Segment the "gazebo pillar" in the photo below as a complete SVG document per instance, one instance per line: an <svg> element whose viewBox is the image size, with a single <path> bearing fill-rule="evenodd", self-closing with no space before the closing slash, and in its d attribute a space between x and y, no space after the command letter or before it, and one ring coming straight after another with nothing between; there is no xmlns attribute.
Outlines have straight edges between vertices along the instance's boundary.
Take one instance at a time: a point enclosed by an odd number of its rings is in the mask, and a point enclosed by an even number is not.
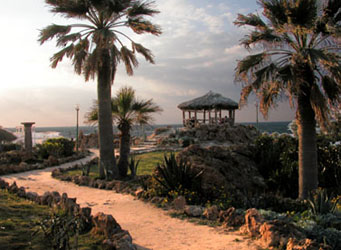
<svg viewBox="0 0 341 250"><path fill-rule="evenodd" d="M211 110L209 110L209 124L211 124Z"/></svg>
<svg viewBox="0 0 341 250"><path fill-rule="evenodd" d="M186 119L185 118L185 111L183 111L183 125L185 126Z"/></svg>
<svg viewBox="0 0 341 250"><path fill-rule="evenodd" d="M217 124L217 110L215 108L215 124Z"/></svg>
<svg viewBox="0 0 341 250"><path fill-rule="evenodd" d="M204 110L203 117L203 122L205 125L206 121L206 110Z"/></svg>
<svg viewBox="0 0 341 250"><path fill-rule="evenodd" d="M23 122L24 128L25 137L24 142L25 140L25 151L28 153L32 153L32 125L36 123L33 122Z"/></svg>

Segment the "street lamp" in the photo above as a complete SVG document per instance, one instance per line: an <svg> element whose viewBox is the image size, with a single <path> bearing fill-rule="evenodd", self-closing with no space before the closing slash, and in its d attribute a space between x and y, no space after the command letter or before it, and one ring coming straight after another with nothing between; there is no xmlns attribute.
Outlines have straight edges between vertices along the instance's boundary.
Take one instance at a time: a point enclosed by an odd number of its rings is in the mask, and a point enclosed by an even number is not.
<svg viewBox="0 0 341 250"><path fill-rule="evenodd" d="M259 105L258 101L255 102L256 112L256 125L258 130L259 130L259 126L258 111Z"/></svg>
<svg viewBox="0 0 341 250"><path fill-rule="evenodd" d="M79 112L80 108L78 103L75 107L76 113L76 151L78 154L79 142L78 134L79 128Z"/></svg>

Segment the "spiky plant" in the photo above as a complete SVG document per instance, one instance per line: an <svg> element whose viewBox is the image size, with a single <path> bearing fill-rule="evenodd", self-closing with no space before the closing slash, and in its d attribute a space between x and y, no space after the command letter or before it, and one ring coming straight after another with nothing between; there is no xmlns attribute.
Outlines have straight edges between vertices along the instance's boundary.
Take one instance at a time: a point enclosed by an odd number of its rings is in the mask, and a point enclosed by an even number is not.
<svg viewBox="0 0 341 250"><path fill-rule="evenodd" d="M100 152L100 159L99 163L100 179L105 177L105 169L114 169L114 177L118 177L118 173L114 156L113 133L111 107L111 84L113 84L118 64L123 61L128 75L133 75L133 68L138 66L138 62L136 56L137 53L142 54L149 63L155 63L151 51L136 42L126 34L128 28L137 34L149 33L153 35L157 35L162 34L159 26L153 24L145 18L160 13L152 7L154 2L134 0L45 0L53 13L59 14L68 19L76 19L78 23L66 25L62 25L52 24L43 29L40 33L39 42L42 44L51 39L56 39L56 46L63 49L53 55L51 59L51 65L53 69L66 57L72 60L74 71L78 74L84 74L85 80L97 78L98 108L98 124ZM126 40L131 44L131 50L125 44Z"/></svg>
<svg viewBox="0 0 341 250"><path fill-rule="evenodd" d="M340 104L341 84L341 58L340 54L341 22L341 0L259 0L258 2L263 10L263 16L254 13L246 15L239 15L235 22L236 26L248 26L253 29L240 43L249 50L256 49L256 53L246 57L238 63L236 70L236 79L244 84L241 95L241 104L244 104L251 93L255 92L259 97L261 110L266 118L269 109L276 106L277 101L285 96L289 97L292 107L296 107L296 118L298 127L299 149L299 197L305 199L311 191L317 188L318 184L316 137L316 120L322 128L327 126L329 121L331 108Z"/></svg>

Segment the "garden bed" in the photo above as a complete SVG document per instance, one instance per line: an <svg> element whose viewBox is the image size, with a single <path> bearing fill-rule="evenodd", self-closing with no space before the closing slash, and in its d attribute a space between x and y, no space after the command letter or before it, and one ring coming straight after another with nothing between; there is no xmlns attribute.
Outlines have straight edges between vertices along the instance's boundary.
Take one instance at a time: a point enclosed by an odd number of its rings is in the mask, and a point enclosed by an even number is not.
<svg viewBox="0 0 341 250"><path fill-rule="evenodd" d="M59 245L58 249L123 249L136 250L136 248L132 243L132 239L127 231L122 230L120 226L111 215L106 215L102 213L98 213L94 216L91 215L91 208L88 207L82 208L76 203L76 198L69 198L64 192L61 196L58 192L45 192L45 194L40 196L33 192L26 192L25 188L17 186L15 182L10 185L0 178L0 243L1 249L22 249L26 247L30 249L55 249Z"/></svg>
<svg viewBox="0 0 341 250"><path fill-rule="evenodd" d="M1 159L0 164L0 176L9 174L22 172L29 171L51 167L78 160L91 154L88 152L83 152L69 156L65 157L61 157L57 158L58 157L51 156L46 159L40 159L33 157L27 155L26 153L22 152L13 151L9 151L4 154L0 155Z"/></svg>

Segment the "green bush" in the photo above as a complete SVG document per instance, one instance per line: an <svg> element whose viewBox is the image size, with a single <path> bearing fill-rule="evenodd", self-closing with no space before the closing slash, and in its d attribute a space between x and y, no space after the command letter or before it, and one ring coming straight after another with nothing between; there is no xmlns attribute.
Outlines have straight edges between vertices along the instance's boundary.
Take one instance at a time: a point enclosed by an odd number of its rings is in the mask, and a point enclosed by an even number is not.
<svg viewBox="0 0 341 250"><path fill-rule="evenodd" d="M253 157L260 173L264 178L269 189L286 197L296 198L298 194L298 155L297 151L298 147L298 143L296 139L288 135L273 136L266 134L264 134L255 140L255 148Z"/></svg>
<svg viewBox="0 0 341 250"><path fill-rule="evenodd" d="M71 156L74 152L74 146L75 146L74 142L68 139L64 138L52 138L47 140L41 144L38 144L36 147L38 157L42 158L43 159L47 159L51 154L51 156L60 157L64 157Z"/></svg>
<svg viewBox="0 0 341 250"><path fill-rule="evenodd" d="M286 197L297 198L298 192L298 140L295 138L288 135L281 135L277 136L264 134L256 139L255 144L255 148L253 158L257 165L259 172L264 178L269 189L273 192ZM332 140L329 136L323 135L317 135L317 142L318 163L319 171L319 186L328 190L328 193L340 193L341 185L341 145L335 145L335 140Z"/></svg>

